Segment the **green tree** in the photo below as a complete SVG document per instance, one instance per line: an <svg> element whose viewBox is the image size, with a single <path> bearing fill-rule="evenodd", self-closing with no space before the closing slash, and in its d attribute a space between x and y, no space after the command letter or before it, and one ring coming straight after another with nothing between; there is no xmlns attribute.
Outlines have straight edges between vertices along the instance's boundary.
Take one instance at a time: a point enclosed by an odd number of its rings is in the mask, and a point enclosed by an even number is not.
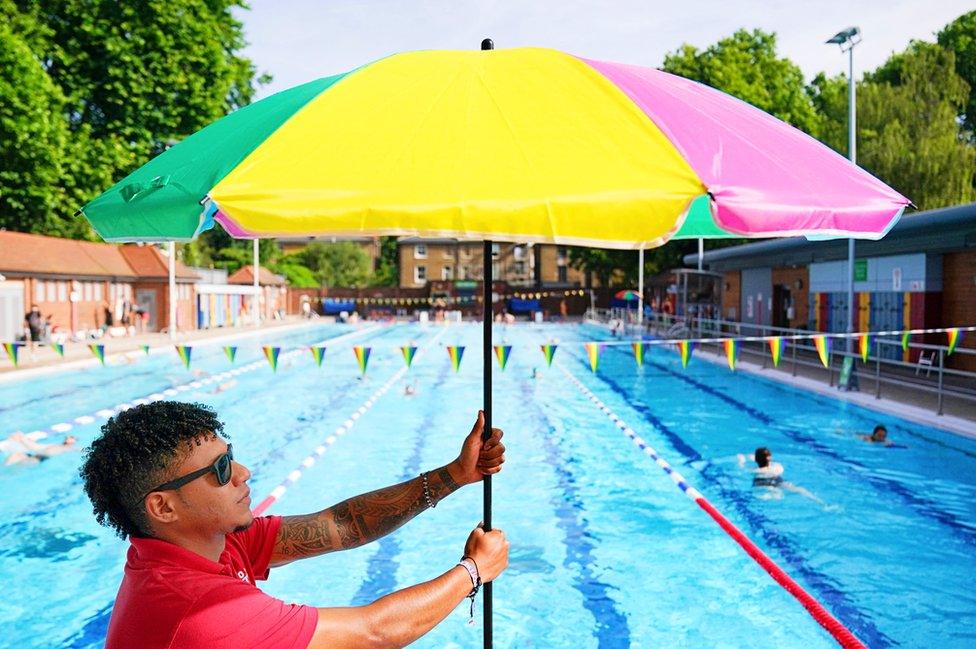
<svg viewBox="0 0 976 649"><path fill-rule="evenodd" d="M399 282L398 246L396 237L382 237L380 241L380 253L375 270L370 281L370 285L379 287L386 286L397 286Z"/></svg>
<svg viewBox="0 0 976 649"><path fill-rule="evenodd" d="M740 30L702 51L687 44L666 56L662 70L701 82L745 101L816 137L819 129L819 118L807 93L802 72L798 66L788 59L776 56L776 34L757 29L752 31Z"/></svg>
<svg viewBox="0 0 976 649"><path fill-rule="evenodd" d="M170 0L166 2L98 0L0 0L0 19L27 44L60 97L51 97L51 108L62 112L71 134L62 148L62 201L51 209L60 218L69 220L78 207L149 158L228 112L252 100L256 70L249 60L239 55L245 44L242 24L232 15L232 8L247 8L241 0ZM82 219L74 228L82 233L88 228Z"/></svg>
<svg viewBox="0 0 976 649"><path fill-rule="evenodd" d="M371 274L369 258L359 245L353 242L346 241L333 243L312 242L304 250L285 257L282 261L290 263L293 258L300 264L312 270L321 285L330 286L363 288L367 285Z"/></svg>
<svg viewBox="0 0 976 649"><path fill-rule="evenodd" d="M976 10L964 14L947 25L937 36L937 40L940 45L955 54L956 72L969 84L969 94L961 115L964 127L971 142L976 141Z"/></svg>
<svg viewBox="0 0 976 649"><path fill-rule="evenodd" d="M931 209L974 200L974 171L976 167L976 149L961 137L958 117L969 96L969 86L955 71L955 54L936 44L914 41L905 51L894 55L875 71L867 74L857 89L857 163L908 197L921 209ZM814 100L824 118L821 136L825 143L847 155L847 80L842 76L828 78L820 74L811 85Z"/></svg>
<svg viewBox="0 0 976 649"><path fill-rule="evenodd" d="M24 41L13 33L7 25L0 23L0 226L19 231L65 235L71 232L71 227L59 218L55 210L60 201L60 180L63 170L64 149L68 130L61 108L63 101L62 95Z"/></svg>

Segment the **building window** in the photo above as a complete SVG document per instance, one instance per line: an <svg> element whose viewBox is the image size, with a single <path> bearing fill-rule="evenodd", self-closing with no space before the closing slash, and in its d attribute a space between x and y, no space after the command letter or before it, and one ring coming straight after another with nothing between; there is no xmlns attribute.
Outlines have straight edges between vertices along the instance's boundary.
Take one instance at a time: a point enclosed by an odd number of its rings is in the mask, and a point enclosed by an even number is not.
<svg viewBox="0 0 976 649"><path fill-rule="evenodd" d="M414 271L414 284L422 284L426 283L427 278L426 267L424 266L415 266Z"/></svg>
<svg viewBox="0 0 976 649"><path fill-rule="evenodd" d="M525 256L526 249L524 245L516 245L513 249L513 258L516 260L524 260Z"/></svg>
<svg viewBox="0 0 976 649"><path fill-rule="evenodd" d="M452 260L454 257L453 248L450 246L446 246L443 250L443 258L445 259Z"/></svg>
<svg viewBox="0 0 976 649"><path fill-rule="evenodd" d="M102 292L103 286L101 282L95 282L93 288L93 299L97 301L102 301Z"/></svg>
<svg viewBox="0 0 976 649"><path fill-rule="evenodd" d="M444 280L448 280L452 279L453 270L451 266L442 266L441 279Z"/></svg>
<svg viewBox="0 0 976 649"><path fill-rule="evenodd" d="M525 275L525 261L515 261L513 264L513 273L518 276Z"/></svg>
<svg viewBox="0 0 976 649"><path fill-rule="evenodd" d="M473 257L473 253L470 247L464 246L461 250L461 257L465 259L470 259Z"/></svg>
<svg viewBox="0 0 976 649"><path fill-rule="evenodd" d="M468 279L470 275L470 271L468 266L461 266L459 270L459 279L463 280Z"/></svg>
<svg viewBox="0 0 976 649"><path fill-rule="evenodd" d="M563 265L567 263L568 259L568 251L566 246L557 246L557 264Z"/></svg>
<svg viewBox="0 0 976 649"><path fill-rule="evenodd" d="M58 301L63 302L67 301L68 297L68 283L65 281L57 281L58 297Z"/></svg>
<svg viewBox="0 0 976 649"><path fill-rule="evenodd" d="M46 281L46 300L49 302L55 302L57 299L56 293L57 289L57 282L52 280Z"/></svg>
<svg viewBox="0 0 976 649"><path fill-rule="evenodd" d="M426 244L417 244L414 248L414 259L427 259L427 248Z"/></svg>
<svg viewBox="0 0 976 649"><path fill-rule="evenodd" d="M34 299L35 302L41 302L45 300L45 292L44 294L45 282L42 280L35 280L35 284Z"/></svg>
<svg viewBox="0 0 976 649"><path fill-rule="evenodd" d="M564 265L558 267L557 272L558 270L558 280L560 283L564 283L568 282L567 271L567 267Z"/></svg>
<svg viewBox="0 0 976 649"><path fill-rule="evenodd" d="M492 257L497 259L500 255L500 244L494 243L492 245Z"/></svg>
<svg viewBox="0 0 976 649"><path fill-rule="evenodd" d="M92 301L93 297L93 289L92 282L83 282L83 301Z"/></svg>

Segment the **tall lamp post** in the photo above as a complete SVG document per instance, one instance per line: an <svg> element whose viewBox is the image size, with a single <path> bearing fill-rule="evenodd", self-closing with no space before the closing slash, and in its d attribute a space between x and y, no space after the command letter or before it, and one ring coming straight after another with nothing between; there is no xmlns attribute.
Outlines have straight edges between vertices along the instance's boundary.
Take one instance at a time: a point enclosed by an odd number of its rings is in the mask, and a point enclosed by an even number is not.
<svg viewBox="0 0 976 649"><path fill-rule="evenodd" d="M855 91L853 60L853 48L862 41L859 27L851 27L836 34L825 42L829 44L837 44L843 53L847 53L849 57L849 113L848 117L849 131L849 143L848 152L850 161L856 164L856 124ZM847 333L853 333L855 325L854 284L855 241L852 237L848 242L848 308ZM853 338L847 337L847 352L852 351Z"/></svg>

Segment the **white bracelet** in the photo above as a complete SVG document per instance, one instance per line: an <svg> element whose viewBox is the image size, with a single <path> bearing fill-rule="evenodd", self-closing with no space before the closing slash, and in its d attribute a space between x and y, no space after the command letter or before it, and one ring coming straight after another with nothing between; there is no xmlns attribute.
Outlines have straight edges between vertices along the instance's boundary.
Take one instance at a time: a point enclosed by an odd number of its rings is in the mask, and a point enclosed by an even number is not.
<svg viewBox="0 0 976 649"><path fill-rule="evenodd" d="M421 474L422 479L423 493L427 504L430 509L435 508L436 504L433 499L430 492L428 478L428 471Z"/></svg>
<svg viewBox="0 0 976 649"><path fill-rule="evenodd" d="M465 556L456 564L463 567L467 571L472 583L472 590L467 597L473 597L477 592L482 584L479 571L477 565L474 560L467 556Z"/></svg>

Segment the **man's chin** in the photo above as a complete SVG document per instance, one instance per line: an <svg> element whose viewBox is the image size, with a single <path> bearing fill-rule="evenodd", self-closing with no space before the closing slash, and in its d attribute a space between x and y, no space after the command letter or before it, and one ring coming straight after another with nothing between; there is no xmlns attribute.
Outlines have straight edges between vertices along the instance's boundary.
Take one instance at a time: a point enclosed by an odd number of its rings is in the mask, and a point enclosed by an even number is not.
<svg viewBox="0 0 976 649"><path fill-rule="evenodd" d="M253 524L254 520L253 515L249 513L249 518L246 523L238 526L234 529L234 533L242 532L248 529Z"/></svg>

